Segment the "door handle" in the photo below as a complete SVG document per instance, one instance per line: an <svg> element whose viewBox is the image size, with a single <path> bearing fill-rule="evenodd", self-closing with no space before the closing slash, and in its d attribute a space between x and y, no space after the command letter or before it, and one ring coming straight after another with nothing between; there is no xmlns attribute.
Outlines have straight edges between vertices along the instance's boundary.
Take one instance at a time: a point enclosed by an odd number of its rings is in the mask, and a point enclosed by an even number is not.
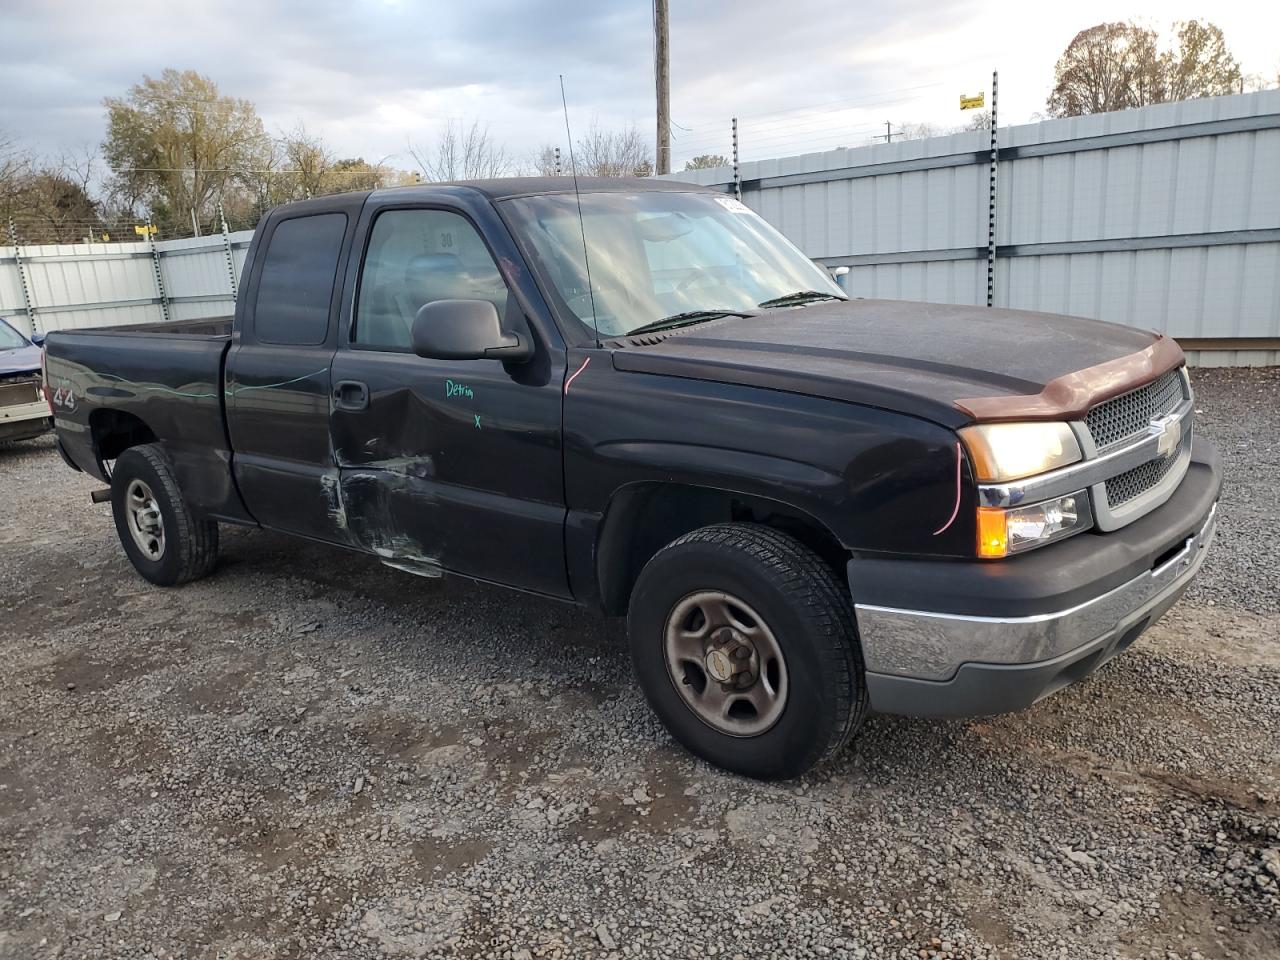
<svg viewBox="0 0 1280 960"><path fill-rule="evenodd" d="M369 404L369 392L366 384L358 381L339 381L334 385L333 396L336 408L349 411L358 411L366 409Z"/></svg>

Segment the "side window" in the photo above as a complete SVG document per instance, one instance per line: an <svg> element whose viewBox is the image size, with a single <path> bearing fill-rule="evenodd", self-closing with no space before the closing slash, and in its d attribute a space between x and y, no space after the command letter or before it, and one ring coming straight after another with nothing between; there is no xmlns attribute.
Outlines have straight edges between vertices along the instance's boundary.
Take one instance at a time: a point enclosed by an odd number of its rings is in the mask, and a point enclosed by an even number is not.
<svg viewBox="0 0 1280 960"><path fill-rule="evenodd" d="M479 299L492 301L501 316L506 306L507 288L479 233L463 216L445 211L419 209L415 210L389 210L378 215L373 224L361 276L356 307L353 341L358 344L393 349L410 349L413 320L421 306L442 299Z"/></svg>
<svg viewBox="0 0 1280 960"><path fill-rule="evenodd" d="M347 222L345 213L327 213L280 221L272 233L264 259L254 313L254 332L258 341L277 344L314 345L325 342L339 256Z"/></svg>

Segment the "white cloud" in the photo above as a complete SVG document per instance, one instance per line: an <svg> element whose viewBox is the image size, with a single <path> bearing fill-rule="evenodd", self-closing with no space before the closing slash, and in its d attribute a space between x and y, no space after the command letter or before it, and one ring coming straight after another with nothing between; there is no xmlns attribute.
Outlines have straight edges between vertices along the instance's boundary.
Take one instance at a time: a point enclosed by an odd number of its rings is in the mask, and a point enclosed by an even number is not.
<svg viewBox="0 0 1280 960"><path fill-rule="evenodd" d="M254 101L271 131L290 129L300 120L329 139L341 154L401 158L409 139L423 139L450 117L480 118L516 155L564 138L557 75L564 73L574 125L635 123L647 135L653 126L650 8L639 0L564 0L554 3L475 0L459 3L228 0L202 5L126 0L105 4L11 0L0 13L0 126L48 154L103 138L102 97L121 94L142 75L170 66L195 69L216 79L223 91ZM1280 67L1280 6L1225 0L1207 10L1186 0L1141 0L1122 8L1110 0L1080 0L1068 5L955 0L850 3L846 0L714 0L672 5L672 103L677 161L696 152L729 152L729 117L742 117L745 155L764 156L863 142L887 120L959 125L958 95L987 88L992 67L1001 69L1001 121L1025 122L1045 104L1055 59L1078 30L1108 19L1144 18L1164 30L1172 20L1209 13L1247 69L1272 74Z"/></svg>

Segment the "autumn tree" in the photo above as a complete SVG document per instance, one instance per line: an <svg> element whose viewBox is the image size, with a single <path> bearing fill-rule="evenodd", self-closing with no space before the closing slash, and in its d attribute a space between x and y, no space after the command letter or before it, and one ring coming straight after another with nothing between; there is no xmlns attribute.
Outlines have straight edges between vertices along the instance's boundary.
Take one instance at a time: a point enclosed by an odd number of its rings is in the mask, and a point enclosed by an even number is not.
<svg viewBox="0 0 1280 960"><path fill-rule="evenodd" d="M74 242L95 231L102 221L100 204L92 195L98 161L97 151L91 148L66 153L53 159L38 160L14 139L0 132L0 227L1 243L7 242L7 220L14 220L22 243Z"/></svg>
<svg viewBox="0 0 1280 960"><path fill-rule="evenodd" d="M184 223L193 211L199 220L211 220L215 204L232 186L248 182L254 172L271 163L273 145L249 100L221 95L215 82L193 71L165 70L158 78L146 76L123 97L105 99L108 116L108 134L102 150L116 178L118 192L137 197L171 225Z"/></svg>
<svg viewBox="0 0 1280 960"><path fill-rule="evenodd" d="M1165 100L1175 101L1201 97L1226 95L1239 92L1242 86L1242 76L1239 63L1228 50L1221 30L1215 25L1198 21L1177 23L1174 28L1177 39L1176 47L1162 56Z"/></svg>
<svg viewBox="0 0 1280 960"><path fill-rule="evenodd" d="M90 233L96 234L101 221L98 205L83 184L72 175L56 167L44 167L30 174L24 181L12 214L18 222L22 240L27 243L68 243L80 240Z"/></svg>
<svg viewBox="0 0 1280 960"><path fill-rule="evenodd" d="M717 154L700 154L686 161L684 170L692 170L707 169L730 166L730 160L724 156Z"/></svg>
<svg viewBox="0 0 1280 960"><path fill-rule="evenodd" d="M362 158L346 158L333 161L322 183L323 193L336 193L363 190L371 190L389 186L395 186L413 182L412 175L401 171L393 170L382 163L370 163Z"/></svg>
<svg viewBox="0 0 1280 960"><path fill-rule="evenodd" d="M1242 82L1239 64L1228 51L1220 28L1198 20L1174 24L1174 44L1162 52L1156 31L1130 23L1102 23L1082 31L1073 39L1055 65L1055 84L1047 103L1050 116L1073 116L1125 109L1170 101L1237 92Z"/></svg>
<svg viewBox="0 0 1280 960"><path fill-rule="evenodd" d="M1096 25L1077 33L1055 65L1055 84L1048 100L1048 112L1053 116L1072 116L1125 109L1151 102L1147 97L1157 84L1158 68L1158 39L1155 32L1132 24L1115 22Z"/></svg>

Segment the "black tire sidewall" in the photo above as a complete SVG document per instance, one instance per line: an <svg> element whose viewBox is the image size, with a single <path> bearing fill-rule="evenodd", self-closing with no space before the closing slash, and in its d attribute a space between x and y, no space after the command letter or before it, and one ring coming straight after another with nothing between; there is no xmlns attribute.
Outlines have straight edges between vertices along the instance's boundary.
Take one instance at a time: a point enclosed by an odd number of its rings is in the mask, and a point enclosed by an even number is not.
<svg viewBox="0 0 1280 960"><path fill-rule="evenodd" d="M753 557L733 548L702 541L674 545L643 571L632 598L628 623L632 658L638 679L649 703L671 733L690 751L716 765L756 778L773 779L799 775L822 756L828 743L836 736L838 691L824 664L823 637L815 635L814 627ZM783 713L769 730L755 737L734 737L715 730L695 714L676 690L665 661L664 636L667 618L676 604L686 596L704 590L723 591L739 597L764 618L783 651L788 677L788 694Z"/></svg>
<svg viewBox="0 0 1280 960"><path fill-rule="evenodd" d="M162 477L150 459L131 448L120 455L112 474L112 510L116 528L120 542L134 568L147 580L162 587L178 583L182 568L181 544L179 540L181 528L170 493L173 484L172 477ZM165 535L165 548L160 560L153 560L144 554L134 541L128 525L126 495L129 484L134 478L143 481L151 490L161 514Z"/></svg>

